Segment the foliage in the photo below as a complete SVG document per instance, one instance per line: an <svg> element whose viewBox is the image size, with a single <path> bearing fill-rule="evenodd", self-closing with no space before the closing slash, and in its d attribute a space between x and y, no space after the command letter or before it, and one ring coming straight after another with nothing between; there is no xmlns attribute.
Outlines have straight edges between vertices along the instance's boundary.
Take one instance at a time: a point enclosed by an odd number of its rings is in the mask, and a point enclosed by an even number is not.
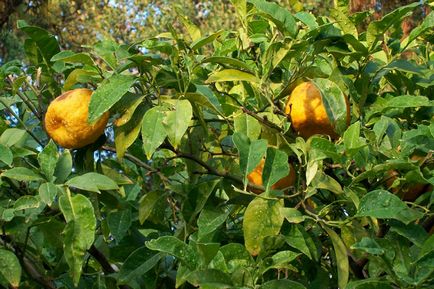
<svg viewBox="0 0 434 289"><path fill-rule="evenodd" d="M361 18L349 16L346 5L341 5L328 16L315 16L304 11L293 13L279 5L261 0L233 0L233 6L240 25L238 30L204 31L181 15L184 33L171 26L157 37L140 40L128 45L108 40L101 41L83 51L61 50L57 39L43 29L19 21L19 28L27 37L24 44L28 65L13 60L0 67L2 118L0 124L0 285L14 288L203 288L433 288L434 238L431 234L434 175L432 154L434 149L433 97L433 12L403 40L400 23L418 4L401 7L369 25L366 31L356 31ZM111 118L105 136L93 144L77 150L59 149L44 132L42 119L49 102L64 91L80 87L92 88L95 92L89 107L90 121L110 110ZM336 105L347 94L351 104L351 125L334 141L323 134L304 139L292 132L291 121L283 111L287 97L298 82L313 80L321 91L331 93L322 96L327 111L333 112L336 123L345 122L347 108ZM285 158L296 171L296 184L287 190L271 190L272 184L286 174ZM263 188L247 183L247 176L265 156ZM404 202L398 193L416 184L425 187L417 198ZM391 185L387 184L392 171L397 173ZM422 155L422 161L412 161L413 155ZM285 173L276 171L275 167L285 167Z"/></svg>

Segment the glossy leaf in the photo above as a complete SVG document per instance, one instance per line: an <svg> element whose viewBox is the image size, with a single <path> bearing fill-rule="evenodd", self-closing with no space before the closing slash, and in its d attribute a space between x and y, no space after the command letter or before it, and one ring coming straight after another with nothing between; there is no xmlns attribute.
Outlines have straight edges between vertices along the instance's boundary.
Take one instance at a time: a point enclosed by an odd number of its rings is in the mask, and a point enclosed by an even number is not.
<svg viewBox="0 0 434 289"><path fill-rule="evenodd" d="M434 26L434 13L432 10L425 18L420 25L419 25L412 30L408 36L407 42L406 43L408 44L415 40L418 37L427 31L432 30Z"/></svg>
<svg viewBox="0 0 434 289"><path fill-rule="evenodd" d="M107 217L107 223L111 233L117 242L121 241L126 234L130 227L132 223L132 216L130 208L118 211L110 212Z"/></svg>
<svg viewBox="0 0 434 289"><path fill-rule="evenodd" d="M57 162L59 156L58 155L57 147L54 142L51 140L50 141L47 145L38 155L38 161L41 169L45 176L46 176L47 180L52 181L56 166Z"/></svg>
<svg viewBox="0 0 434 289"><path fill-rule="evenodd" d="M14 179L20 181L35 181L42 180L42 177L38 174L33 171L33 170L23 167L15 167L13 168L3 172L0 176L5 177L12 179Z"/></svg>
<svg viewBox="0 0 434 289"><path fill-rule="evenodd" d="M338 278L338 284L340 288L345 288L348 282L349 276L349 263L347 253L347 249L345 245L341 239L336 232L331 229L327 227L324 227L332 242L336 258L336 262Z"/></svg>
<svg viewBox="0 0 434 289"><path fill-rule="evenodd" d="M53 56L50 60L53 62L58 61L62 61L68 63L79 63L92 66L94 64L93 60L88 54L84 53L76 53L72 51L68 50L64 51L62 51Z"/></svg>
<svg viewBox="0 0 434 289"><path fill-rule="evenodd" d="M91 123L95 122L100 116L111 108L116 102L120 100L123 95L129 90L136 80L134 77L126 75L119 74L115 74L103 81L99 87L93 92L89 106L89 114L88 121Z"/></svg>
<svg viewBox="0 0 434 289"><path fill-rule="evenodd" d="M143 118L141 130L144 151L148 159L151 159L152 155L158 147L162 144L165 139L167 135L165 128L163 124L164 116L164 111L159 105L148 110L145 114Z"/></svg>
<svg viewBox="0 0 434 289"><path fill-rule="evenodd" d="M333 126L339 134L346 130L347 124L347 113L345 96L337 84L327 79L317 78L312 80L321 93L322 101L327 113L328 118Z"/></svg>
<svg viewBox="0 0 434 289"><path fill-rule="evenodd" d="M71 173L73 164L72 163L72 158L71 154L69 150L64 150L62 154L60 156L58 160L54 171L54 175L56 178L56 182L61 183L63 183Z"/></svg>
<svg viewBox="0 0 434 289"><path fill-rule="evenodd" d="M142 225L151 214L154 207L160 198L164 197L164 193L157 191L152 191L147 193L140 199L139 204L139 220Z"/></svg>
<svg viewBox="0 0 434 289"><path fill-rule="evenodd" d="M361 250L364 251L369 254L374 255L381 255L385 253L385 251L374 239L366 237L364 237L363 239L351 246L351 249Z"/></svg>
<svg viewBox="0 0 434 289"><path fill-rule="evenodd" d="M15 128L8 128L1 134L0 139L0 144L4 145L5 146L10 147L22 141L26 134L26 131L21 129Z"/></svg>
<svg viewBox="0 0 434 289"><path fill-rule="evenodd" d="M263 13L274 22L281 32L285 33L292 37L295 37L297 32L297 26L294 18L290 12L286 8L282 7L275 3L264 1L266 0L248 0L248 2L254 4L256 8L259 12Z"/></svg>
<svg viewBox="0 0 434 289"><path fill-rule="evenodd" d="M6 146L2 144L0 144L0 161L4 163L9 166L11 165L13 160L13 156L12 152L9 147Z"/></svg>
<svg viewBox="0 0 434 289"><path fill-rule="evenodd" d="M299 289L306 289L306 287L302 284L291 280L285 279L281 279L283 280L275 280L269 281L260 286L260 289L284 289L288 288Z"/></svg>
<svg viewBox="0 0 434 289"><path fill-rule="evenodd" d="M254 75L249 73L234 69L225 69L220 71L214 72L210 75L206 81L206 83L220 82L231 81L245 81L253 83L258 83L261 81Z"/></svg>
<svg viewBox="0 0 434 289"><path fill-rule="evenodd" d="M245 182L248 174L255 169L264 155L266 151L267 147L267 142L263 139L252 141L245 135L241 133L235 133L233 136L233 141L237 148L239 152L240 156L240 166Z"/></svg>
<svg viewBox="0 0 434 289"><path fill-rule="evenodd" d="M410 208L402 201L397 196L390 193L384 190L376 190L370 192L363 197L360 201L359 209L356 216L366 216L383 219L396 219L406 224L407 224L423 216L424 215L420 212Z"/></svg>
<svg viewBox="0 0 434 289"><path fill-rule="evenodd" d="M18 288L20 283L22 270L20 263L18 259L14 253L6 249L0 248L0 274L13 288Z"/></svg>
<svg viewBox="0 0 434 289"><path fill-rule="evenodd" d="M104 175L96 173L90 172L92 173L87 173L83 175L75 177L67 181L65 185L83 190L88 191L100 193L100 190L117 190L118 186L113 180Z"/></svg>
<svg viewBox="0 0 434 289"><path fill-rule="evenodd" d="M172 111L166 111L166 116L163 122L169 140L174 147L177 147L181 142L181 140L188 128L190 120L193 116L192 106L188 100L177 100L174 107Z"/></svg>
<svg viewBox="0 0 434 289"><path fill-rule="evenodd" d="M115 141L116 151L118 158L124 157L126 150L132 145L139 135L142 127L142 120L144 116L144 113L146 109L145 105L139 105L131 118L127 123L121 126L115 128Z"/></svg>
<svg viewBox="0 0 434 289"><path fill-rule="evenodd" d="M251 255L255 256L259 254L261 250L261 243L264 238L268 236L274 236L279 233L284 219L279 210L283 207L283 201L269 200L260 198L256 198L251 202L249 203L244 214L243 227L244 237L246 249L248 250Z"/></svg>
<svg viewBox="0 0 434 289"><path fill-rule="evenodd" d="M146 242L146 246L150 249L166 253L174 256L178 258L189 268L193 269L197 266L198 258L197 253L189 246L180 240L175 237L171 236L164 236Z"/></svg>
<svg viewBox="0 0 434 289"><path fill-rule="evenodd" d="M37 46L39 51L44 58L47 64L49 64L51 58L56 54L60 52L59 45L54 35L50 34L49 32L39 27L32 26L28 25L25 21L19 20L17 24L18 28L28 35Z"/></svg>
<svg viewBox="0 0 434 289"><path fill-rule="evenodd" d="M93 243L95 234L96 225L96 221L94 213L94 209L92 203L83 195L78 194L74 196L69 194L59 197L59 206L65 218L67 224L64 230L64 253L66 261L70 268L73 281L75 286L77 286L82 272L82 268L84 261L84 255Z"/></svg>
<svg viewBox="0 0 434 289"><path fill-rule="evenodd" d="M258 120L251 116L246 114L240 114L240 115L234 118L234 123L235 131L243 134L249 137L250 140L254 140L258 139L261 133L261 126Z"/></svg>
<svg viewBox="0 0 434 289"><path fill-rule="evenodd" d="M288 164L288 155L284 152L280 150L273 148L268 148L267 150L265 163L262 175L263 185L267 190L273 185L281 179L287 176L290 168Z"/></svg>
<svg viewBox="0 0 434 289"><path fill-rule="evenodd" d="M206 208L201 211L201 212L197 221L197 223L199 230L199 237L204 236L218 229L226 220L231 211L229 210L224 211L214 208Z"/></svg>
<svg viewBox="0 0 434 289"><path fill-rule="evenodd" d="M156 253L152 251L145 247L140 247L131 253L125 261L119 271L119 284L128 284L132 281L143 276L147 272L153 268L160 260L164 256L160 253Z"/></svg>
<svg viewBox="0 0 434 289"><path fill-rule="evenodd" d="M58 190L57 186L52 183L44 183L42 184L41 184L38 191L39 191L39 196L41 200L41 201L50 206L51 206L57 196Z"/></svg>

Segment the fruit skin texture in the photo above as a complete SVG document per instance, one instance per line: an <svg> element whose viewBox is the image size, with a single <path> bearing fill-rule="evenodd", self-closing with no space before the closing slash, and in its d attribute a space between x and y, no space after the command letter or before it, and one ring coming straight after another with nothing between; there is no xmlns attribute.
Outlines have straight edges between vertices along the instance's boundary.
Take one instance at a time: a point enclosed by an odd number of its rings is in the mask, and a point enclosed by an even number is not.
<svg viewBox="0 0 434 289"><path fill-rule="evenodd" d="M304 138L308 138L315 134L323 134L328 135L332 138L335 139L339 137L331 123L327 115L326 109L325 109L319 89L315 86L313 82L303 82L294 88L294 89L289 97L285 107L285 113L291 117L292 126L296 133ZM345 98L347 114L347 126L349 125L350 119L350 111L348 99Z"/></svg>
<svg viewBox="0 0 434 289"><path fill-rule="evenodd" d="M294 185L295 183L296 178L295 169L294 167L290 162L289 167L290 165L290 170L288 175L278 181L273 185L272 184L271 189L276 190L286 189L287 188ZM247 177L250 183L259 186L263 186L262 173L265 164L265 160L263 158L258 165ZM258 194L262 192L262 191L254 189L253 192Z"/></svg>
<svg viewBox="0 0 434 289"><path fill-rule="evenodd" d="M104 113L97 121L92 124L87 123L88 115L88 107L91 99L92 91L88 89L81 88L68 91L64 93L52 101L48 107L44 121L45 129L48 134L56 143L65 148L72 149L83 147L96 141L103 133L109 118L109 112Z"/></svg>

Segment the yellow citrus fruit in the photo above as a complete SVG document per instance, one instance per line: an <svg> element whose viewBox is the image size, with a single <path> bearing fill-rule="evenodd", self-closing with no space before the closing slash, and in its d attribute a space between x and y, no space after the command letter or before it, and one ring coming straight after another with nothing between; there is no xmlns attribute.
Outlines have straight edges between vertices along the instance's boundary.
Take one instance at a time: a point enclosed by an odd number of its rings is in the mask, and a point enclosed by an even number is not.
<svg viewBox="0 0 434 289"><path fill-rule="evenodd" d="M290 166L290 170L287 176L284 177L274 184L271 188L274 190L278 190L285 189L295 184L296 177L295 170L294 166L290 163L289 166ZM250 183L259 186L263 186L262 173L265 164L265 160L263 158L258 165L247 177ZM261 191L259 190L254 189L253 192L257 193L261 193Z"/></svg>
<svg viewBox="0 0 434 289"><path fill-rule="evenodd" d="M47 110L44 121L45 125L45 129L48 134L56 143L65 148L73 149L83 147L96 141L103 133L109 118L109 112L104 113L97 121L92 124L88 123L88 107L91 99L92 91L88 89L80 89L82 88L68 91L64 93L51 102Z"/></svg>
<svg viewBox="0 0 434 289"><path fill-rule="evenodd" d="M308 138L315 134L326 134L333 138L339 138L327 115L326 109L325 109L319 89L315 86L313 82L303 82L294 88L294 89L289 97L285 107L285 113L291 117L292 126L296 133L300 135L304 138ZM349 125L350 119L350 111L348 99L345 98L347 114L347 125Z"/></svg>

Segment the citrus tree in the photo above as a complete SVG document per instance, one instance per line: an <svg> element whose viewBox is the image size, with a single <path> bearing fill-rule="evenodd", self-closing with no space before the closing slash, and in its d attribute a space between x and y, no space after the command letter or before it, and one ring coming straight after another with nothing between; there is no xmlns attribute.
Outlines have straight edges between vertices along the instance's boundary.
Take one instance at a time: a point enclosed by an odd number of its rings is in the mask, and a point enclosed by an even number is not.
<svg viewBox="0 0 434 289"><path fill-rule="evenodd" d="M368 25L366 31L357 30L364 14L349 15L347 4L338 5L326 16L317 16L301 11L294 14L274 3L261 0L233 0L233 4L240 26L235 30L201 31L187 17L178 16L186 32L181 33L170 25L153 38L140 40L128 45L103 40L83 52L61 51L55 36L42 29L20 21L18 27L27 37L24 45L28 62L11 61L0 67L2 116L0 126L0 285L6 288L380 288L432 288L434 284L433 190L434 180L433 164L434 134L433 107L434 87L433 12L403 40L400 22L420 4L416 3L401 7Z"/></svg>

